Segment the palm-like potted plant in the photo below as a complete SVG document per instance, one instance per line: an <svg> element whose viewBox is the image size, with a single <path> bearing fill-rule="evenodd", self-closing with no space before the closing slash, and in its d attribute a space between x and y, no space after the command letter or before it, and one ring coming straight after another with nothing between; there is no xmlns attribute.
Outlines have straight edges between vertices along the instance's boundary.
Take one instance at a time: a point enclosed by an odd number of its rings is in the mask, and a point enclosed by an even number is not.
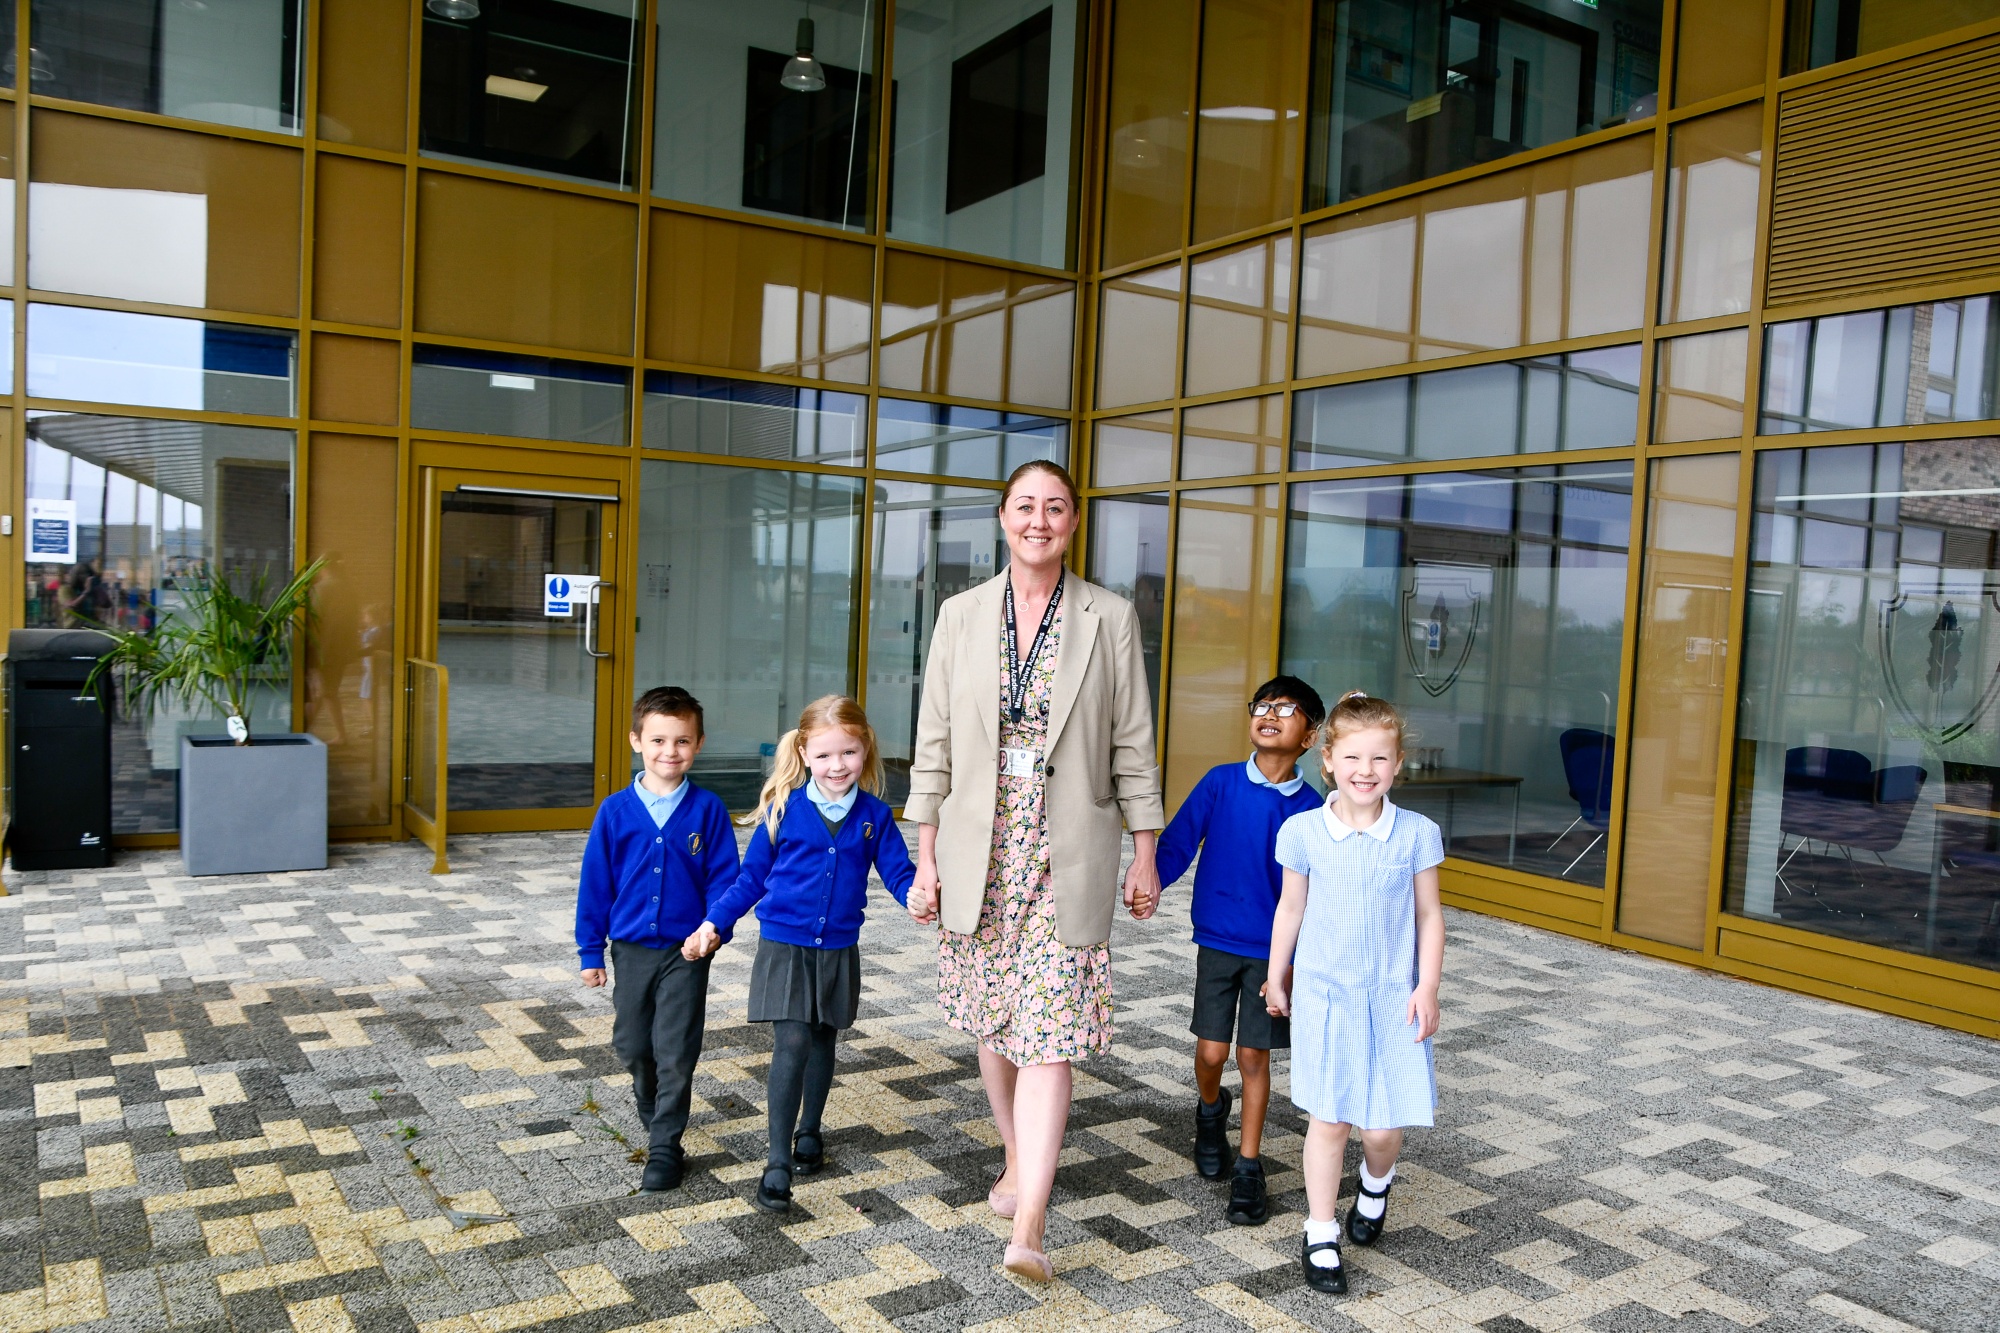
<svg viewBox="0 0 2000 1333"><path fill-rule="evenodd" d="M272 682L289 679L296 636L309 627L314 615L313 585L325 563L315 559L273 592L261 575L241 591L226 573L213 570L184 584L182 603L145 633L99 624L116 642L93 671L92 686L103 672L115 671L131 710L146 717L168 702L193 715L210 710L221 715L228 735L181 735L179 817L183 866L190 875L245 873L324 868L326 861L326 750L322 741L308 734L252 735L251 720L255 696Z"/></svg>

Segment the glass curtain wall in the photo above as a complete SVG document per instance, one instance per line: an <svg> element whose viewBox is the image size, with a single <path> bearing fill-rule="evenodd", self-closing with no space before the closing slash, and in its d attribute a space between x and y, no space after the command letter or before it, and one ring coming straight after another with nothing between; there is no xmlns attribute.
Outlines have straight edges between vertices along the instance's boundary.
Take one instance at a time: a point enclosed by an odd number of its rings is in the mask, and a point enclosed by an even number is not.
<svg viewBox="0 0 2000 1333"><path fill-rule="evenodd" d="M1438 820L1452 856L1603 886L1610 815L1613 749L1618 722L1633 475L1629 461L1586 465L1311 482L1292 487L1282 634L1282 669L1312 682L1328 699L1355 688L1398 701L1416 733L1395 799Z"/></svg>
<svg viewBox="0 0 2000 1333"><path fill-rule="evenodd" d="M896 4L888 231L899 238L949 249L1059 268L1068 267L1079 21L1077 0L901 0Z"/></svg>
<svg viewBox="0 0 2000 1333"><path fill-rule="evenodd" d="M907 798L922 678L939 606L947 599L989 579L1007 566L1008 552L997 517L998 490L883 480L874 485L866 708L878 737L887 785L883 797L898 806Z"/></svg>
<svg viewBox="0 0 2000 1333"><path fill-rule="evenodd" d="M806 4L798 0L660 0L656 36L653 193L667 199L859 230L871 229L874 217L875 71L883 5L880 0Z"/></svg>
<svg viewBox="0 0 2000 1333"><path fill-rule="evenodd" d="M1091 581L1133 602L1138 615L1142 647L1155 719L1159 718L1161 661L1165 621L1169 519L1169 497L1163 491L1087 500L1090 526L1088 576Z"/></svg>
<svg viewBox="0 0 2000 1333"><path fill-rule="evenodd" d="M681 684L705 705L707 743L692 773L734 809L749 809L775 752L775 739L793 726L803 705L827 693L851 693L855 654L863 479L846 475L650 460L641 465L637 585L632 602L636 628L633 652L635 686L641 691L657 684Z"/></svg>
<svg viewBox="0 0 2000 1333"><path fill-rule="evenodd" d="M469 15L447 16L450 5L426 5L423 12L420 145L424 154L627 188L635 184L637 157L638 8L635 0L479 0Z"/></svg>
<svg viewBox="0 0 2000 1333"><path fill-rule="evenodd" d="M295 435L287 430L76 413L31 412L27 424L25 625L32 628L110 626L142 633L186 612L189 595L222 578L245 596L276 587L292 573L292 497ZM163 700L147 714L120 704L113 725L114 833L164 832L176 828L180 737L221 733L220 713ZM253 731L283 731L292 726L289 673L258 680L249 713Z"/></svg>
<svg viewBox="0 0 2000 1333"><path fill-rule="evenodd" d="M31 87L34 94L259 130L294 133L299 132L303 4L298 0L211 0L147 3L142 0L34 0L32 11ZM15 85L14 14L5 17L5 85Z"/></svg>
<svg viewBox="0 0 2000 1333"><path fill-rule="evenodd" d="M1662 4L1657 0L1512 0L1508 3L1446 3L1442 0L1317 0L1306 208L1350 200L1656 114Z"/></svg>
<svg viewBox="0 0 2000 1333"><path fill-rule="evenodd" d="M1758 454L1726 910L1914 954L1989 968L2000 967L2000 716L1993 707L2000 690L2000 439L1980 438L1769 451Z"/></svg>

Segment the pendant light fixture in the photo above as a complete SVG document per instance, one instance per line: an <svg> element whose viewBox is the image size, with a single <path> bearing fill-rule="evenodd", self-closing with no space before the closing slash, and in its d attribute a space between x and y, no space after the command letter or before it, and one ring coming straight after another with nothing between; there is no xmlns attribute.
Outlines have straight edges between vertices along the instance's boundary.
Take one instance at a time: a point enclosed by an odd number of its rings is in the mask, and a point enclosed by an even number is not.
<svg viewBox="0 0 2000 1333"><path fill-rule="evenodd" d="M798 21L796 38L796 55L785 64L779 82L784 88L803 93L817 92L825 88L826 81L823 69L814 57L815 30L813 20L806 16Z"/></svg>
<svg viewBox="0 0 2000 1333"><path fill-rule="evenodd" d="M442 17L461 22L473 20L480 16L481 10L478 0L426 0L426 7L432 12Z"/></svg>

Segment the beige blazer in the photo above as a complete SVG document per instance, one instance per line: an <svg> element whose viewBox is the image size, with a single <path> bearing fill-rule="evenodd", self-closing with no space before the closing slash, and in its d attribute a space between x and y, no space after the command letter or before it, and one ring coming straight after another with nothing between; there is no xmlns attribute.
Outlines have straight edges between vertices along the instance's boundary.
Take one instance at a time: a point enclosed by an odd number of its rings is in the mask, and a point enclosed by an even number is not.
<svg viewBox="0 0 2000 1333"><path fill-rule="evenodd" d="M1115 909L1122 898L1119 877L1121 825L1136 831L1164 828L1163 796L1137 613L1129 601L1067 572L1045 761L1048 838L1059 937L1071 948L1107 942ZM1002 574L945 602L939 611L923 682L905 818L938 827L935 844L940 882L940 921L944 929L966 934L977 930L990 858L999 766L998 736L1003 700L1002 636L1007 575Z"/></svg>

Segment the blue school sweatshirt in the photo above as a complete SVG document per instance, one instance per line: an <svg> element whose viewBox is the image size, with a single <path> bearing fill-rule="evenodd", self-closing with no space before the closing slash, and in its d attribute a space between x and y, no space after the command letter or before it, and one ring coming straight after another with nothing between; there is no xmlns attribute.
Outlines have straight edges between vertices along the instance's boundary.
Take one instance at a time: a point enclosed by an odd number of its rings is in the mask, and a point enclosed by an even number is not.
<svg viewBox="0 0 2000 1333"><path fill-rule="evenodd" d="M735 879L739 866L735 835L723 803L716 795L689 782L685 795L663 826L657 826L645 805L629 786L608 797L599 807L584 852L577 897L576 936L581 968L603 968L607 938L654 948L676 948L708 918L708 902Z"/></svg>
<svg viewBox="0 0 2000 1333"><path fill-rule="evenodd" d="M1269 957L1272 925L1282 888L1282 868L1273 856L1277 831L1290 816L1319 807L1322 798L1307 784L1290 795L1252 781L1243 762L1218 765L1202 777L1159 839L1156 862L1163 887L1179 880L1200 850L1191 907L1195 943L1242 956Z"/></svg>
<svg viewBox="0 0 2000 1333"><path fill-rule="evenodd" d="M725 935L743 913L756 905L762 938L811 948L842 949L857 943L863 920L870 867L876 869L898 904L904 904L916 870L889 806L871 794L860 790L850 811L831 835L802 784L789 795L774 847L765 824L760 819L734 883L711 901L709 920Z"/></svg>

